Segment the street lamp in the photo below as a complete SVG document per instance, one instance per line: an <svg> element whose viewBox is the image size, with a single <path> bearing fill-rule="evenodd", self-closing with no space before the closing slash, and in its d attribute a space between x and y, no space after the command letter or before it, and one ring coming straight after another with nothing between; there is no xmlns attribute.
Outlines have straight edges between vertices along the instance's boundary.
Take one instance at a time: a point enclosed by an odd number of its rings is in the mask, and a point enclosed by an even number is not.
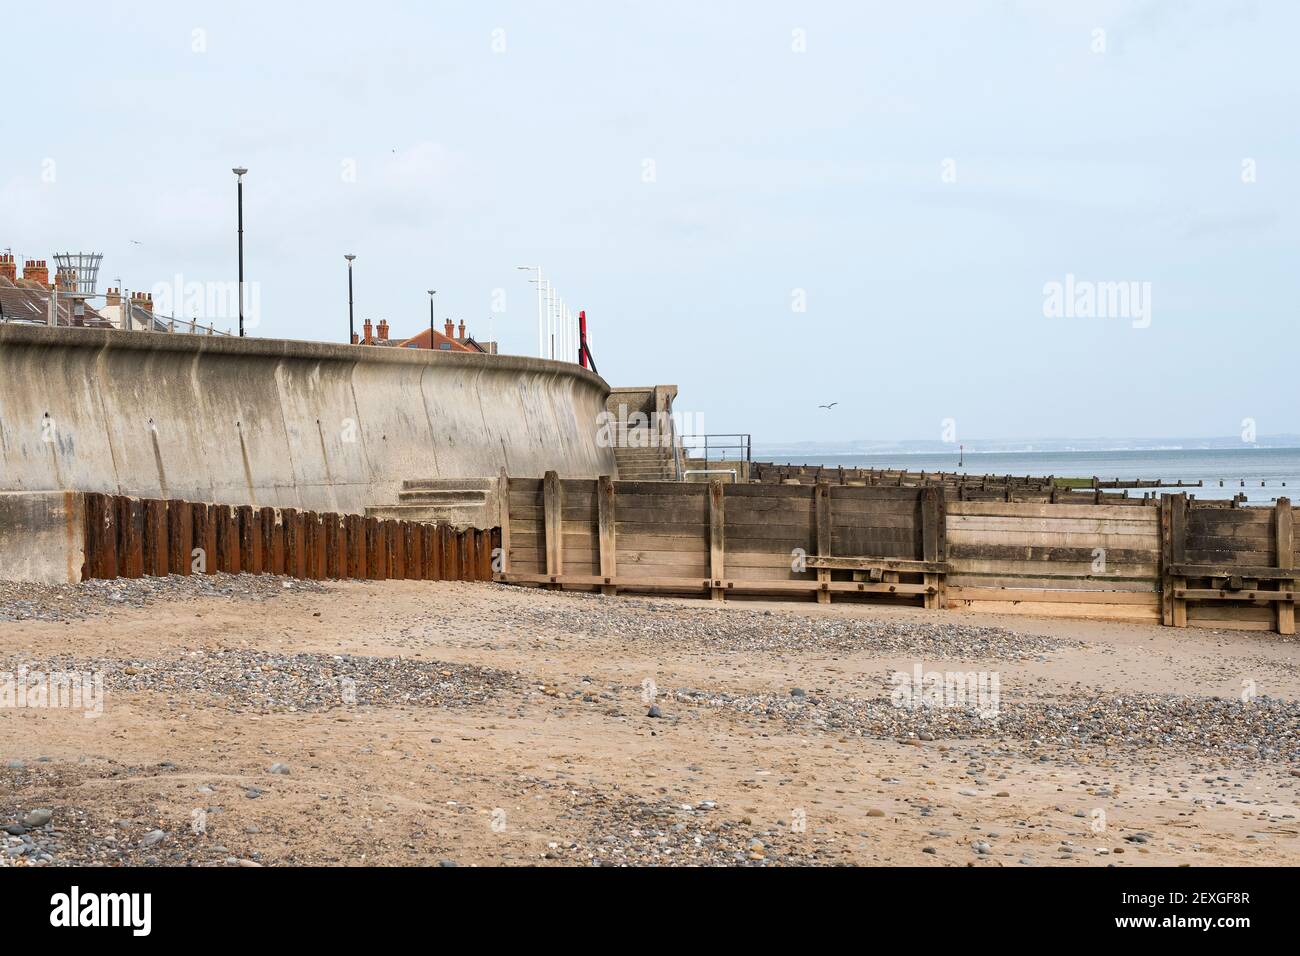
<svg viewBox="0 0 1300 956"><path fill-rule="evenodd" d="M434 297L437 293L436 290L428 290L430 309L430 350L435 348L434 334L435 326L435 320Z"/></svg>
<svg viewBox="0 0 1300 956"><path fill-rule="evenodd" d="M353 273L352 264L356 257L354 254L344 254L348 264L348 297L349 319L349 335L348 344L355 344L356 340L354 326L353 303Z"/></svg>
<svg viewBox="0 0 1300 956"><path fill-rule="evenodd" d="M237 177L238 234L238 285L239 307L239 336L243 338L245 334L244 325L244 273L243 248L242 184L242 177L249 171L245 167L236 167L231 170Z"/></svg>

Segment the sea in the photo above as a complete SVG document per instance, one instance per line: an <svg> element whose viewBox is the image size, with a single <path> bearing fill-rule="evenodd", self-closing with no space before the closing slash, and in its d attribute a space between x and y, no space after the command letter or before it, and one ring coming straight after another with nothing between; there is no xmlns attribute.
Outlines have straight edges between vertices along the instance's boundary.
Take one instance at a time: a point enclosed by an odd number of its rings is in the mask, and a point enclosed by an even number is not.
<svg viewBox="0 0 1300 956"><path fill-rule="evenodd" d="M1190 483L1203 482L1202 487L1181 489L1200 499L1222 499L1245 493L1250 504L1266 505L1284 496L1300 504L1300 448L1244 448L1087 451L1000 452L964 452L964 461L960 466L958 453L916 453L864 454L854 453L765 455L759 447L753 453L754 460L782 463L936 472L956 472L974 475L1019 475L1112 479L1157 479ZM1128 494L1140 497L1147 489L1131 489Z"/></svg>

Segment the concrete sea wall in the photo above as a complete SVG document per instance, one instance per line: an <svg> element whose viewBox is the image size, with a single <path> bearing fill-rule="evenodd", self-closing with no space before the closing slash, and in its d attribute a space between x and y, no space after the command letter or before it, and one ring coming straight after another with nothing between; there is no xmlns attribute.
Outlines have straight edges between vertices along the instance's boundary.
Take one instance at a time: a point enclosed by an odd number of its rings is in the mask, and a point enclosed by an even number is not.
<svg viewBox="0 0 1300 956"><path fill-rule="evenodd" d="M286 341L0 324L0 492L74 490L136 496L353 513L395 500L403 479L495 476L503 467L510 475L539 476L552 469L568 478L615 474L613 451L597 446L597 420L610 390L602 378L575 365L530 358Z"/></svg>

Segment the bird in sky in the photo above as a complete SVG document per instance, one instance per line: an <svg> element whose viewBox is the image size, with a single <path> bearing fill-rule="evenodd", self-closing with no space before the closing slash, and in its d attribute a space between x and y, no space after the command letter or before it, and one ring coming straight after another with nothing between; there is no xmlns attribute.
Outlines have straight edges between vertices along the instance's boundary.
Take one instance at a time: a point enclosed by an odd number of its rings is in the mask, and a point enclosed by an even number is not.
<svg viewBox="0 0 1300 956"><path fill-rule="evenodd" d="M839 402L831 402L833 403L819 405L818 407L824 409L831 409L836 406Z"/></svg>

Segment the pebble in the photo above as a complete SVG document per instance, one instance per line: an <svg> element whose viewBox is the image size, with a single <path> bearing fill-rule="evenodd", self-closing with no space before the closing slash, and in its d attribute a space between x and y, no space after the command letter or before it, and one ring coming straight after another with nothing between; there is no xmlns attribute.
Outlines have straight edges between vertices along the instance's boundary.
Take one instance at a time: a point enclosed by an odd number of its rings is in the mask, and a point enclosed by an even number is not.
<svg viewBox="0 0 1300 956"><path fill-rule="evenodd" d="M29 828L35 828L43 826L50 822L53 815L51 810L43 808L30 810L22 819L22 824Z"/></svg>
<svg viewBox="0 0 1300 956"><path fill-rule="evenodd" d="M0 582L0 621L66 621L108 616L121 608L144 608L158 601L195 599L201 597L223 597L235 600L265 601L292 592L323 593L329 589L319 582L284 578L268 575L243 575L215 574L87 581L68 585L46 585L18 582Z"/></svg>

